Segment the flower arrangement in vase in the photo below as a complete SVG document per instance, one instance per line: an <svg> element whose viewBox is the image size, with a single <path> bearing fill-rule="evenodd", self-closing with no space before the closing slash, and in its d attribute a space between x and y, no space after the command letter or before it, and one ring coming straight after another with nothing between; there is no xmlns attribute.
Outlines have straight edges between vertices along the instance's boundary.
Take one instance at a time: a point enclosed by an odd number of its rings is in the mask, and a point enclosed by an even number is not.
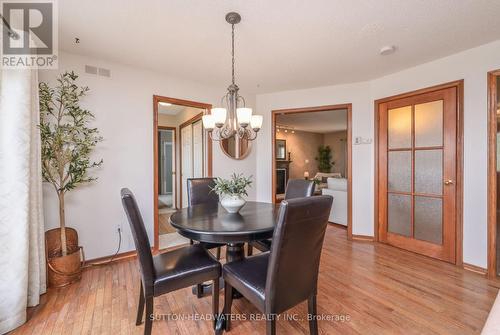
<svg viewBox="0 0 500 335"><path fill-rule="evenodd" d="M247 189L252 183L251 177L245 177L241 174L237 174L233 173L230 179L217 178L215 182L215 186L211 189L219 196L221 205L225 208L227 212L233 214L238 213L241 209L246 203L245 196L248 196Z"/></svg>

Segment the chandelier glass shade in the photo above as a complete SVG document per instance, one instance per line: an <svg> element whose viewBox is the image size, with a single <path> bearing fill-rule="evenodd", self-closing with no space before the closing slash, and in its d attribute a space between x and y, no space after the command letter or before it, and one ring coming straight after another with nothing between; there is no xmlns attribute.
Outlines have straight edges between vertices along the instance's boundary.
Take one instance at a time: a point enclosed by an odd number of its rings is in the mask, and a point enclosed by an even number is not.
<svg viewBox="0 0 500 335"><path fill-rule="evenodd" d="M253 115L252 109L245 106L245 101L243 97L239 95L239 88L235 82L235 75L234 66L235 62L234 51L234 26L241 21L241 17L238 13L232 12L226 15L226 21L231 24L232 28L232 82L227 89L227 93L221 98L221 107L213 108L210 114L203 116L203 126L209 133L212 139L218 141L235 137L242 139L252 140L256 139L258 131L262 128L263 118L261 115Z"/></svg>

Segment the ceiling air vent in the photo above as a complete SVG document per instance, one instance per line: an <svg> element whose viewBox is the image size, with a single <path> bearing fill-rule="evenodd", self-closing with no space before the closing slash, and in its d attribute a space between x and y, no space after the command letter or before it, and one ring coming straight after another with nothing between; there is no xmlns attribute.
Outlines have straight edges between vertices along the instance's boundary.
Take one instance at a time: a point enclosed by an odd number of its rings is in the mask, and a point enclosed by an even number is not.
<svg viewBox="0 0 500 335"><path fill-rule="evenodd" d="M88 65L85 65L85 72L89 74L92 74L97 75L98 69L97 67Z"/></svg>
<svg viewBox="0 0 500 335"><path fill-rule="evenodd" d="M101 68L95 67L97 66L85 65L85 73L89 74L102 76L105 77L111 77L111 74L110 69Z"/></svg>
<svg viewBox="0 0 500 335"><path fill-rule="evenodd" d="M99 68L98 71L98 73L100 76L109 77L111 76L110 71L109 69Z"/></svg>

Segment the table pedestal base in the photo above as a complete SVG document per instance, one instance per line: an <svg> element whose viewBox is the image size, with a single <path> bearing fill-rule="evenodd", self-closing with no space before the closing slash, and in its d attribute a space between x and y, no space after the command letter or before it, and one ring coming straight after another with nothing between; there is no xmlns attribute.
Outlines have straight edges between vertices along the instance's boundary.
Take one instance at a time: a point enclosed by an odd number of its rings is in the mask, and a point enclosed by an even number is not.
<svg viewBox="0 0 500 335"><path fill-rule="evenodd" d="M245 258L244 243L231 243L226 245L226 263L228 263L241 260ZM193 286L191 292L199 298L211 295L212 291L212 284L201 284L199 287L201 287L201 292L198 291L198 286ZM242 297L241 293L234 289L233 290L233 299L238 299ZM219 287L222 289L225 285L221 277L220 279L220 283Z"/></svg>
<svg viewBox="0 0 500 335"><path fill-rule="evenodd" d="M244 243L228 243L226 247L226 262L229 263L235 261L243 260L245 258L244 247Z"/></svg>

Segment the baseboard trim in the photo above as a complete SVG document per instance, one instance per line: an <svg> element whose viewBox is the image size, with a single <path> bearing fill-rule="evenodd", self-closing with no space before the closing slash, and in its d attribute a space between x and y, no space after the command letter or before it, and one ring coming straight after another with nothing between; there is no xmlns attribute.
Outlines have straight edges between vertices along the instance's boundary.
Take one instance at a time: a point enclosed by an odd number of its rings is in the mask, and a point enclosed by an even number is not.
<svg viewBox="0 0 500 335"><path fill-rule="evenodd" d="M119 253L115 255L112 255L86 260L86 266L93 266L104 265L112 263L119 261L126 260L137 257L137 253L136 250L133 250L125 252ZM159 250L155 250L152 246L151 251L154 254L162 253L177 249L187 245L186 243L181 245L175 246Z"/></svg>
<svg viewBox="0 0 500 335"><path fill-rule="evenodd" d="M463 269L469 271L482 275L486 276L487 274L487 269L477 266L471 264L463 263Z"/></svg>
<svg viewBox="0 0 500 335"><path fill-rule="evenodd" d="M373 236L363 235L352 234L352 240L357 241L369 242L373 242L374 241L374 237Z"/></svg>
<svg viewBox="0 0 500 335"><path fill-rule="evenodd" d="M111 255L92 259L86 261L86 265L92 266L97 265L103 265L118 261L125 260L136 257L137 255L136 251L132 250L127 252L119 253L115 256Z"/></svg>
<svg viewBox="0 0 500 335"><path fill-rule="evenodd" d="M347 229L347 226L340 224L330 221L328 221L328 223L329 225L337 227L343 229Z"/></svg>

